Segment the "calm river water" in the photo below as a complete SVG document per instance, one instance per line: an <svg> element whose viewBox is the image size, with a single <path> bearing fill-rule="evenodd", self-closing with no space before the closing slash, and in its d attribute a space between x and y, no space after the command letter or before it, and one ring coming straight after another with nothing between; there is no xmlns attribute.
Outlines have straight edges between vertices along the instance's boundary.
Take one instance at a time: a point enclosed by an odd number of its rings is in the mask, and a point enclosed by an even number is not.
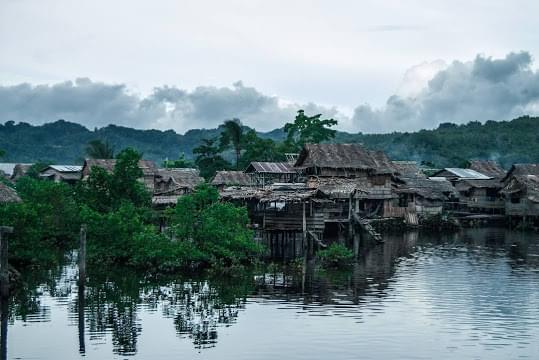
<svg viewBox="0 0 539 360"><path fill-rule="evenodd" d="M453 235L411 233L386 237L386 243L363 253L360 261L349 271L331 272L309 269L305 272L274 267L266 272L247 273L234 279L202 278L146 279L124 273L91 276L83 298L78 295L76 267L67 266L45 274L34 274L27 279L28 287L11 301L7 333L7 359L212 359L479 359L539 359L539 235L492 228L466 230Z"/></svg>

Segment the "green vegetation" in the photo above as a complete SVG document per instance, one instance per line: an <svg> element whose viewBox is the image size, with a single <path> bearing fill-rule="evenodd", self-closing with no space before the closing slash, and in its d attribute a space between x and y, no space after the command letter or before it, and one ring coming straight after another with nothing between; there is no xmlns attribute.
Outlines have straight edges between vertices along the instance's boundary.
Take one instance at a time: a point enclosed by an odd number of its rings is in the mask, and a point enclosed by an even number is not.
<svg viewBox="0 0 539 360"><path fill-rule="evenodd" d="M196 167L195 163L193 161L186 159L184 154L182 152L178 158L179 159L173 160L165 160L163 163L163 167L166 168L192 168Z"/></svg>
<svg viewBox="0 0 539 360"><path fill-rule="evenodd" d="M214 188L204 184L198 187L193 194L182 197L177 207L167 212L169 228L167 233L160 233L156 226L158 214L150 207L150 195L139 180L143 175L138 165L141 155L129 147L118 154L114 170L110 174L101 168L95 167L91 170L88 180L74 187L61 183L27 177L20 178L15 186L24 202L0 205L0 217L2 224L14 226L15 232L10 237L10 262L18 266L37 265L50 266L62 259L57 255L75 247L81 223L87 224L88 234L88 262L100 266L125 266L148 271L165 272L179 269L218 266L233 266L245 264L254 260L261 250L253 241L246 209L218 201L218 193Z"/></svg>
<svg viewBox="0 0 539 360"><path fill-rule="evenodd" d="M241 155L241 151L243 146L243 140L244 134L242 125L239 119L225 121L223 125L223 132L221 133L220 146L222 151L231 145L235 153L235 161L236 169L239 169L239 163Z"/></svg>
<svg viewBox="0 0 539 360"><path fill-rule="evenodd" d="M322 250L317 253L317 256L320 262L323 267L332 268L338 268L347 266L351 264L354 256L352 251L345 246L341 244L335 243L331 243L327 249Z"/></svg>
<svg viewBox="0 0 539 360"><path fill-rule="evenodd" d="M0 205L0 219L2 219L2 225L9 225L14 227L15 231L10 237L10 263L17 265L44 264L49 265L58 259L58 254L74 246L74 242L80 223L78 217L78 209L72 188L65 184L39 180L28 177L22 177L17 183L17 189L23 203Z"/></svg>
<svg viewBox="0 0 539 360"><path fill-rule="evenodd" d="M96 159L110 159L114 158L114 151L112 145L107 141L104 142L98 139L88 141L88 144L85 150L86 154L89 158Z"/></svg>
<svg viewBox="0 0 539 360"><path fill-rule="evenodd" d="M305 115L304 110L299 110L294 122L285 124L284 130L287 135L285 142L285 146L288 146L291 152L297 152L307 143L319 143L327 141L334 138L337 130L329 129L333 126L337 125L337 121L333 119L321 119L321 114L310 116Z"/></svg>
<svg viewBox="0 0 539 360"><path fill-rule="evenodd" d="M387 152L390 157L397 160L412 160L429 162L438 167L456 166L470 159L496 159L507 169L512 163L523 162L539 162L539 118L525 116L509 121L488 121L483 124L475 122L459 125L447 123L440 125L437 129L414 132L379 134L371 134L336 132L334 137L322 141L361 143L370 148ZM183 136L172 131L138 130L112 125L91 131L79 125L61 120L56 122L37 126L9 121L0 126L0 148L7 152L2 161L17 162L34 162L41 160L67 164L76 163L84 156L87 142L96 139L108 139L112 147L119 149L130 147L135 148L144 153L146 158L160 163L167 158L175 158L179 152L185 154L187 160L193 160L201 154L193 152L195 148L206 145L202 139L219 139L223 130L222 126L215 129L189 130ZM294 141L301 142L300 126L289 127L289 133L280 128L267 133L253 132L261 140L270 140L279 147L279 153L290 152L294 149ZM240 168L247 162L246 154L250 152L248 146L242 145ZM279 159L273 153L270 146L264 160ZM220 158L226 162L218 165L232 166L227 160L234 161L224 154ZM251 139L251 144L255 144L254 148L263 148L261 141ZM307 132L303 137L304 141L318 140ZM244 144L250 129L243 126ZM293 130L293 142L287 140ZM219 147L219 142L215 141L213 145ZM301 117L303 123L310 122ZM223 149L218 149L217 153L221 153Z"/></svg>

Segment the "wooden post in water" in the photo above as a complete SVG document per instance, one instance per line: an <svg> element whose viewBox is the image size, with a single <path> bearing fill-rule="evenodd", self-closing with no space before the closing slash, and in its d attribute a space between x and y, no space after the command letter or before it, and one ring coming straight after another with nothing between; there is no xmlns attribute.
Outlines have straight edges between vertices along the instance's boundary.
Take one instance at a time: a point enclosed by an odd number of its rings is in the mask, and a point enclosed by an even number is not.
<svg viewBox="0 0 539 360"><path fill-rule="evenodd" d="M86 224L82 224L80 230L79 254L78 260L79 272L79 285L84 285L86 278L86 237L87 229Z"/></svg>
<svg viewBox="0 0 539 360"><path fill-rule="evenodd" d="M0 341L0 360L7 360L7 339L8 323L9 285L8 251L8 242L6 234L13 232L13 227L0 226L0 308L1 312Z"/></svg>
<svg viewBox="0 0 539 360"><path fill-rule="evenodd" d="M79 270L78 293L78 322L79 344L79 354L85 354L85 312L84 314L85 306L85 293L86 271L86 241L87 229L86 224L82 224L80 231L79 256L78 261Z"/></svg>

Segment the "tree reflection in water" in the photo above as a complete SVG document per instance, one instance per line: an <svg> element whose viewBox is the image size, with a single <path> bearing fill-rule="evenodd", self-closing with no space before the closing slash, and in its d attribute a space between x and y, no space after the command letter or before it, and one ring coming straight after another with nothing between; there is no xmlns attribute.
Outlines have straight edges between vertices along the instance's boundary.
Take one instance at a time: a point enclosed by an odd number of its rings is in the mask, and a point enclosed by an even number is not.
<svg viewBox="0 0 539 360"><path fill-rule="evenodd" d="M249 301L277 301L306 313L318 315L322 312L338 315L361 317L366 306L383 311L383 306L378 306L392 291L394 282L401 281L399 268L408 267L413 271L419 266L417 259L426 259L425 254L451 261L455 258L471 262L484 261L478 252L488 253L488 258L502 256L515 271L528 266L539 267L539 243L525 233L507 232L501 229L477 229L454 235L409 233L387 237L383 245L362 251L359 261L346 271L326 271L315 267L312 263L303 268L300 262L286 266L277 265L264 270L238 270L240 276L226 277L208 274L198 277L179 276L154 279L122 269L111 270L89 268L83 302L78 291L76 266L72 264L47 270L24 271L24 284L12 297L9 304L9 321L51 321L51 309L41 301L45 293L61 305L66 304L69 309L71 323L79 333L79 350L85 352L85 340L95 345L112 340L112 349L115 354L132 355L137 353L138 340L143 330L141 313L156 312L171 321L179 338L191 341L196 349L203 349L216 346L220 328L234 325Z"/></svg>

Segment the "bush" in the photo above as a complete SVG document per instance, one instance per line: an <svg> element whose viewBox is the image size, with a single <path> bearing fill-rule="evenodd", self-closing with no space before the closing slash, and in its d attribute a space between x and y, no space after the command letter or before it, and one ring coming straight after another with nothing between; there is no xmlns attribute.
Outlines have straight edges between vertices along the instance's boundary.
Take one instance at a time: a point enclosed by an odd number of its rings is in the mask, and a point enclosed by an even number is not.
<svg viewBox="0 0 539 360"><path fill-rule="evenodd" d="M322 250L318 252L317 256L321 263L322 267L328 267L335 268L344 267L350 265L354 257L353 252L341 244L336 243L332 243L327 249Z"/></svg>

